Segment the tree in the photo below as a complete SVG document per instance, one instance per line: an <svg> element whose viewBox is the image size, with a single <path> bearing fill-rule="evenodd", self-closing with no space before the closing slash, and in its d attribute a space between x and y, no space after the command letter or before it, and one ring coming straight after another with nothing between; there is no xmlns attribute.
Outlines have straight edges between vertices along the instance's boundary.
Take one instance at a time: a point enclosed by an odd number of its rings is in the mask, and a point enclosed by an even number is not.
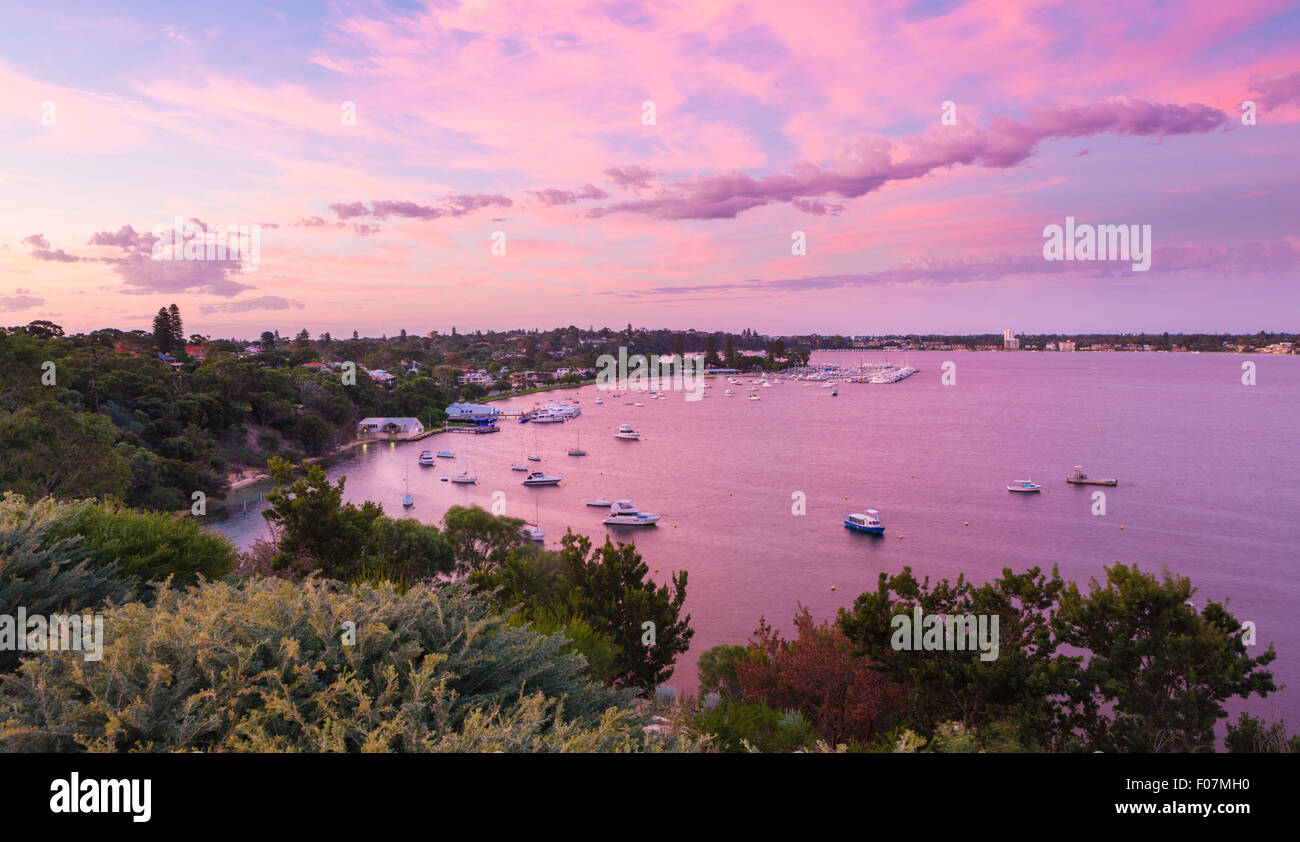
<svg viewBox="0 0 1300 842"><path fill-rule="evenodd" d="M512 550L524 545L525 540L518 530L523 524L523 519L498 517L477 506L450 506L443 519L445 537L452 545L461 570L467 572L499 564L505 560Z"/></svg>
<svg viewBox="0 0 1300 842"><path fill-rule="evenodd" d="M717 352L717 342L714 335L709 334L705 340L704 364L706 368L718 368L723 366Z"/></svg>
<svg viewBox="0 0 1300 842"><path fill-rule="evenodd" d="M748 702L762 701L778 709L794 709L806 715L823 740L833 747L850 740L865 744L877 734L900 706L905 694L903 689L876 669L868 658L855 656L851 643L838 628L826 622L815 624L809 610L801 604L794 619L797 635L794 641L785 641L765 620L761 620L749 647L752 656L736 664L736 678L742 700Z"/></svg>
<svg viewBox="0 0 1300 842"><path fill-rule="evenodd" d="M185 343L184 338L182 318L178 306L173 302L168 308L168 322L170 330L169 342L171 351L178 351L182 350Z"/></svg>
<svg viewBox="0 0 1300 842"><path fill-rule="evenodd" d="M122 497L126 492L132 470L126 454L131 448L117 445L118 431L109 417L75 410L62 402L44 401L11 413L0 415L0 488L17 491L30 498L52 495L57 499L68 500L95 497Z"/></svg>
<svg viewBox="0 0 1300 842"><path fill-rule="evenodd" d="M725 337L724 348L724 359L727 368L739 368L737 353L731 336L729 334Z"/></svg>
<svg viewBox="0 0 1300 842"><path fill-rule="evenodd" d="M277 547L272 566L277 570L317 570L328 577L347 581L360 567L371 524L377 518L382 516L382 507L369 501L359 507L341 502L346 478L341 476L337 485L330 483L320 465L304 465L304 475L295 477L291 463L279 457L273 457L268 461L269 473L280 486L264 495L269 507L262 513L271 529Z"/></svg>
<svg viewBox="0 0 1300 842"><path fill-rule="evenodd" d="M1051 699L1067 691L1069 678L1077 669L1079 658L1057 656L1057 643L1052 634L1052 611L1065 584L1055 569L1049 579L1037 567L1018 575L1005 568L1002 576L976 589L960 575L955 583L943 580L932 587L928 578L918 583L908 566L895 576L880 573L877 590L859 595L851 611L842 611L837 623L847 638L885 674L907 689L907 720L928 735L942 722L955 721L976 729L997 720L1020 722L1027 743L1046 746L1060 733L1061 710ZM980 651L916 650L892 648L895 616L912 617L919 606L923 616L942 617L982 616L999 618L997 658L982 661Z"/></svg>
<svg viewBox="0 0 1300 842"><path fill-rule="evenodd" d="M1231 697L1265 696L1277 690L1270 673L1261 669L1277 657L1272 645L1258 657L1251 657L1241 636L1242 624L1220 603L1210 601L1200 613L1186 603L1195 592L1188 578L1141 573L1136 565L1117 564L1106 569L1105 585L1093 578L1085 596L1073 582L1062 591L1054 625L1060 643L1091 653L1069 698L1076 705L1072 720L1084 744L1092 750L1153 752L1212 750L1216 721L1227 716L1222 703Z"/></svg>
<svg viewBox="0 0 1300 842"><path fill-rule="evenodd" d="M152 329L154 342L159 352L168 353L173 349L173 341L174 331L172 325L171 315L166 308L160 308L153 321Z"/></svg>
<svg viewBox="0 0 1300 842"><path fill-rule="evenodd" d="M619 651L614 685L638 688L648 693L671 677L676 657L687 650L694 631L690 626L690 615L680 616L686 596L687 572L682 570L672 575L671 586L658 586L648 579L649 569L633 545L620 543L616 546L607 538L603 546L593 549L590 539L569 532L564 536L560 552L567 603L597 631L609 635Z"/></svg>

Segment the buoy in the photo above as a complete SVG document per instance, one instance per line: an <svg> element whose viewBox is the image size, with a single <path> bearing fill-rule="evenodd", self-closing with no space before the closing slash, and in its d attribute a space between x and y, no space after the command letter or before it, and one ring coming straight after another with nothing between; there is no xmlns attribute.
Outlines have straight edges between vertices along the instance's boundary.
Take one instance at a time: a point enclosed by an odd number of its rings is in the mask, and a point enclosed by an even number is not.
<svg viewBox="0 0 1300 842"><path fill-rule="evenodd" d="M1121 531L1122 530L1125 528L1122 524L1120 527Z"/></svg>
<svg viewBox="0 0 1300 842"><path fill-rule="evenodd" d="M830 585L830 590L833 591L836 589L836 586L832 585L831 587Z"/></svg>
<svg viewBox="0 0 1300 842"><path fill-rule="evenodd" d="M901 534L897 537L901 540L904 537Z"/></svg>
<svg viewBox="0 0 1300 842"><path fill-rule="evenodd" d="M965 526L969 526L969 522L965 522L964 525Z"/></svg>

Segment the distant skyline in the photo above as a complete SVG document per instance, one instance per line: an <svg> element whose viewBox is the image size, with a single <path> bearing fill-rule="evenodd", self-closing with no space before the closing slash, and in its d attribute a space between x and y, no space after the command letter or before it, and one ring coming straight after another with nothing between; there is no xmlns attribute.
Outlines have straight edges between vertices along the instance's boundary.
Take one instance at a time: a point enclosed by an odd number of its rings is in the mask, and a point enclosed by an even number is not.
<svg viewBox="0 0 1300 842"><path fill-rule="evenodd" d="M8 8L0 55L0 325L50 318L72 333L107 327L146 329L159 306L180 305L187 333L250 337L264 331L371 335L608 324L792 334L1158 333L1296 331L1300 307L1300 8L1289 2L1094 4L1001 0L790 4L397 2L226 3L188 7L149 0L112 9L88 1ZM256 270L232 261L154 261L152 231L177 219L260 227ZM1045 227L1150 225L1150 270L1133 272L1133 261L1045 260ZM1251 101L1256 125L1243 125L1243 101ZM791 254L801 231L807 254Z"/></svg>

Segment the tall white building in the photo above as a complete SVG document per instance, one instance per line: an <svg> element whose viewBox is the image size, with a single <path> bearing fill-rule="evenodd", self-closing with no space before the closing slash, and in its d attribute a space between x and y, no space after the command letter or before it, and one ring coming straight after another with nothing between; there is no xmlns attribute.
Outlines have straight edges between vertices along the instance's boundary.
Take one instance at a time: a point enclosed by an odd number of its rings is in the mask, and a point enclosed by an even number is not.
<svg viewBox="0 0 1300 842"><path fill-rule="evenodd" d="M1019 340L1011 329L1004 330L1004 349L1013 350L1019 348Z"/></svg>

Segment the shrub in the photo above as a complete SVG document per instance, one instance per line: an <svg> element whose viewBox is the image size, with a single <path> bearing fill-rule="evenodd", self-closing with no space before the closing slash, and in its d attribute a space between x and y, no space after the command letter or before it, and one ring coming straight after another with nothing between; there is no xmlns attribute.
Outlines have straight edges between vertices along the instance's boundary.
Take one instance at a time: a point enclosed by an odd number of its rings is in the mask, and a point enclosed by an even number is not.
<svg viewBox="0 0 1300 842"><path fill-rule="evenodd" d="M107 610L103 660L89 663L71 652L38 653L0 683L0 749L26 751L234 751L291 752L484 750L627 750L689 747L689 743L643 734L628 691L606 689L588 679L581 657L559 653L567 640L514 625L461 585L416 586L401 594L390 586L348 585L312 578L300 583L255 577L243 583L205 582L190 589L161 591L154 606L132 603ZM355 640L345 642L346 622L355 623Z"/></svg>
<svg viewBox="0 0 1300 842"><path fill-rule="evenodd" d="M111 566L97 566L76 538L53 536L67 509L48 499L30 503L10 491L0 498L0 613L15 616L20 606L31 616L70 613L98 605L107 599L121 601L130 598L131 588ZM9 671L17 665L20 654L11 650L0 650L0 671Z"/></svg>
<svg viewBox="0 0 1300 842"><path fill-rule="evenodd" d="M115 502L87 501L67 506L52 534L61 538L81 537L80 547L99 565L115 564L122 576L133 578L138 583L159 582L172 578L177 586L197 582L197 577L218 578L230 572L235 563L236 549L227 537L203 529L193 517L162 512L139 512Z"/></svg>

